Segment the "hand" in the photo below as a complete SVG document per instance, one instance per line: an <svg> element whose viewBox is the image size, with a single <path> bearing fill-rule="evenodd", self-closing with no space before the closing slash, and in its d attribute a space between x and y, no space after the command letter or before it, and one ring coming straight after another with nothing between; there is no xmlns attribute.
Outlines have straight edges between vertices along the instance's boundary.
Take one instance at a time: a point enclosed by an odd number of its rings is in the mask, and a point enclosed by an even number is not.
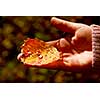
<svg viewBox="0 0 100 100"><path fill-rule="evenodd" d="M67 36L64 38L62 38L58 40L53 41L49 41L48 44L55 46L61 53L62 51L63 56L62 57L62 61L55 62L54 64L48 65L48 68L64 69L69 70L80 70L87 69L91 68L92 62L92 30L90 26L84 24L76 23L71 22L63 20L53 17L51 20L51 22L55 27L64 32L67 32L73 35L73 37L71 39L70 44L68 40L67 42Z"/></svg>
<svg viewBox="0 0 100 100"><path fill-rule="evenodd" d="M92 61L92 51L87 51L83 50L85 51L79 53L72 47L73 45L68 42L65 38L61 38L61 39L53 41L46 42L48 43L48 44L56 47L62 54L62 59L58 61L52 63L42 67L46 68L55 69L60 69L70 71L85 71L91 69Z"/></svg>
<svg viewBox="0 0 100 100"><path fill-rule="evenodd" d="M55 27L64 32L67 32L73 35L72 39L71 40L72 45L73 43L73 48L76 48L77 50L77 51L81 52L85 50L91 51L92 49L92 30L90 26L84 24L76 23L71 22L63 20L53 17L51 20L51 22Z"/></svg>

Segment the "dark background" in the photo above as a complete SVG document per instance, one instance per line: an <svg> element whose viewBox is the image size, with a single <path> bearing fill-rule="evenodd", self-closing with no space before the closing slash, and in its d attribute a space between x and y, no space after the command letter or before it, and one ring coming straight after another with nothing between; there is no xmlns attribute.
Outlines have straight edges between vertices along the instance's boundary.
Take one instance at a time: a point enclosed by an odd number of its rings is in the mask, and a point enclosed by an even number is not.
<svg viewBox="0 0 100 100"><path fill-rule="evenodd" d="M52 16L3 16L1 17L0 18L0 82L34 82L36 83L40 82L47 83L56 82L54 83L61 82L68 82L66 83L73 82L100 82L100 77L99 73L93 72L88 73L88 74L80 72L71 72L59 70L41 69L37 68L28 68L26 67L21 63L17 60L17 56L20 52L20 47L22 43L23 45L23 40L29 37L31 38L35 38L36 37L45 41L54 40L60 38L59 34L62 32L60 31L55 28L50 24L50 20ZM100 24L100 17L98 16L56 16L56 17L74 22L84 23L88 25L95 24Z"/></svg>

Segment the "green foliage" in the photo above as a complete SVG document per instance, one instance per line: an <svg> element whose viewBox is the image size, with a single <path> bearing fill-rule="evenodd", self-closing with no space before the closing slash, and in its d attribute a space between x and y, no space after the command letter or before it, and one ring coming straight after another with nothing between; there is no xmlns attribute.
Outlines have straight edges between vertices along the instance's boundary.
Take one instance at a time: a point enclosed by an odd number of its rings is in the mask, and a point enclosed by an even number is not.
<svg viewBox="0 0 100 100"><path fill-rule="evenodd" d="M51 39L50 35L48 35L41 33L38 32L34 34L36 38L38 38L42 40L46 41Z"/></svg>
<svg viewBox="0 0 100 100"><path fill-rule="evenodd" d="M34 38L36 37L45 41L52 40L59 38L60 31L53 27L50 23L51 16L14 16L3 16L5 17L0 17L0 57L0 82L45 82L43 83L50 82L60 82L58 83L65 82L100 82L100 78L98 74L99 73L94 73L87 77L87 74L85 73L76 73L64 71L56 70L45 69L35 68L28 68L22 64L17 60L17 56L20 52L20 47L25 39L29 37L30 38ZM71 16L58 16L58 18L60 18L71 21L76 22L80 22L85 23L89 25L95 23L93 24L98 24L98 21L99 17L89 17L75 16L69 17Z"/></svg>

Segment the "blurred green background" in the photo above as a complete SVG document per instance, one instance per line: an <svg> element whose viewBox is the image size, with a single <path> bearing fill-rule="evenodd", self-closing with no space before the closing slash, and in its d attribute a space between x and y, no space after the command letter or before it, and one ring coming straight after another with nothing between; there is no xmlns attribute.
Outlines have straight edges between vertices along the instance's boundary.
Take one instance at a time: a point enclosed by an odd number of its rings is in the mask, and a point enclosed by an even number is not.
<svg viewBox="0 0 100 100"><path fill-rule="evenodd" d="M54 40L60 38L59 35L61 32L54 27L50 24L50 20L52 16L1 16L0 19L0 82L31 82L38 83L42 82L43 83L60 83L81 82L100 82L100 77L99 73L92 72L88 73L81 73L71 72L59 70L42 69L36 68L32 68L26 67L21 63L17 60L17 56L20 52L20 47L22 43L23 45L23 40L29 37L31 38L35 38L36 37L45 41ZM100 24L100 17L98 16L56 16L59 18L67 20L74 22L84 23L89 25L94 24Z"/></svg>

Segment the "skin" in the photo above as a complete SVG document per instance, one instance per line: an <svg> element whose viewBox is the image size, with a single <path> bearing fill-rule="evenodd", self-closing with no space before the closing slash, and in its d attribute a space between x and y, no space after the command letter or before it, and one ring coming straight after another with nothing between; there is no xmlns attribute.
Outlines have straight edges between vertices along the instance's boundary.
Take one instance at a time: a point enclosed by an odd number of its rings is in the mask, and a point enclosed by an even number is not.
<svg viewBox="0 0 100 100"><path fill-rule="evenodd" d="M55 46L61 53L62 51L62 60L60 61L58 61L49 65L45 68L49 68L62 69L72 71L72 70L75 71L82 70L80 71L91 69L92 61L92 30L90 26L83 24L79 23L75 23L67 21L53 17L51 20L51 24L61 31L70 33L70 34L74 36L72 38L71 36L70 43L68 40L66 35L65 38L62 38L58 40L46 42L49 44Z"/></svg>

